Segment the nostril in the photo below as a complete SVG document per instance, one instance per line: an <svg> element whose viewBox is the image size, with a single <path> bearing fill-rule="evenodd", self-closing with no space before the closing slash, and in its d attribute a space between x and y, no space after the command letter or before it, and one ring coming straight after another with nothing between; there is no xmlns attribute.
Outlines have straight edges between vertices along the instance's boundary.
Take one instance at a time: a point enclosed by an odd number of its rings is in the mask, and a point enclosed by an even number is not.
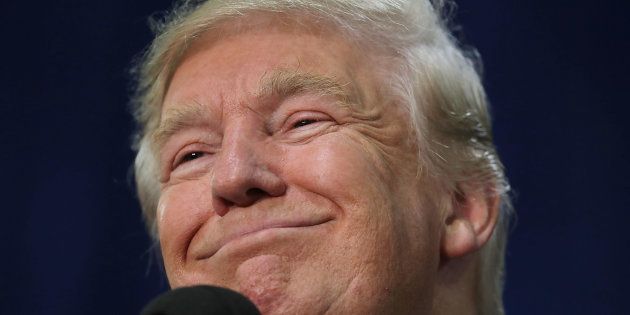
<svg viewBox="0 0 630 315"><path fill-rule="evenodd" d="M245 161L241 163L232 166L226 165L225 169L215 170L214 176L212 180L212 200L215 211L219 216L224 216L232 208L237 207L241 208L248 207L261 200L271 197L278 197L284 194L287 187L283 180L275 174L262 167L258 166L251 162Z"/></svg>
<svg viewBox="0 0 630 315"><path fill-rule="evenodd" d="M259 188L251 188L246 191L246 194L249 199L256 200L260 199L262 197L266 196L267 194L265 191Z"/></svg>

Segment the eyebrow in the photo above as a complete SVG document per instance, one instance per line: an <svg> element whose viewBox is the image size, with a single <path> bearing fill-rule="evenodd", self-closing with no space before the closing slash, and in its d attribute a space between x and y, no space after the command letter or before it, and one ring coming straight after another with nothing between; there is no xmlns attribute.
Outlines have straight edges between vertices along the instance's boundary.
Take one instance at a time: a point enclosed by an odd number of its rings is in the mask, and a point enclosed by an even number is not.
<svg viewBox="0 0 630 315"><path fill-rule="evenodd" d="M310 73L301 72L296 70L276 70L271 73L263 75L261 79L260 88L257 94L257 99L262 99L266 97L278 97L283 98L306 93L310 93L322 96L333 96L338 99L341 105L349 106L356 102L354 94L343 88L350 86L351 83L341 84L333 77Z"/></svg>
<svg viewBox="0 0 630 315"><path fill-rule="evenodd" d="M152 135L153 144L159 149L175 134L185 129L201 125L208 120L208 114L203 105L197 101L193 101L192 103L179 106L176 107L167 111L164 116L166 117L159 125Z"/></svg>
<svg viewBox="0 0 630 315"><path fill-rule="evenodd" d="M302 72L295 70L274 70L273 72L264 74L260 81L260 87L255 94L255 99L261 102L269 98L277 98L282 99L301 94L315 94L321 96L334 96L338 101L338 106L345 107L353 107L356 102L355 94L343 88L352 84L348 83L344 85L337 82L334 78L322 75ZM186 104L183 104L167 111L164 115L165 119L161 121L158 127L154 132L152 137L153 143L158 150L175 134L185 129L197 126L202 125L209 119L209 113L203 104L197 101Z"/></svg>

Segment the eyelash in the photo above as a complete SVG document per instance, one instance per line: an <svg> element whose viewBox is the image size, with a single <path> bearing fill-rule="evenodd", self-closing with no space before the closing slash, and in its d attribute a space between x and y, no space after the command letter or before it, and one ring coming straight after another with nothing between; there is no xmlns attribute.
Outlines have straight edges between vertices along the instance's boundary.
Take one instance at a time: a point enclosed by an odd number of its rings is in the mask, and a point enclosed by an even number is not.
<svg viewBox="0 0 630 315"><path fill-rule="evenodd" d="M293 114L289 118L289 123L285 130L288 131L295 129L297 129L321 122L326 121L332 120L332 118L327 114L323 112L317 111L304 111Z"/></svg>
<svg viewBox="0 0 630 315"><path fill-rule="evenodd" d="M183 164L185 164L194 160L201 158L208 153L201 151L192 151L187 153L180 157L176 158L172 167L176 168ZM291 125L291 129L298 129L327 119L323 118L302 118L304 119L299 119L292 124ZM320 113L321 116L325 114Z"/></svg>
<svg viewBox="0 0 630 315"><path fill-rule="evenodd" d="M196 151L188 153L181 158L178 162L178 164L180 164L188 162L199 158L203 156L204 153L199 151Z"/></svg>
<svg viewBox="0 0 630 315"><path fill-rule="evenodd" d="M182 165L197 159L201 158L206 155L206 153L202 151L191 151L181 156L176 158L173 164L173 169L177 168Z"/></svg>
<svg viewBox="0 0 630 315"><path fill-rule="evenodd" d="M292 127L293 129L300 128L317 122L321 120L317 119L301 119L292 125Z"/></svg>

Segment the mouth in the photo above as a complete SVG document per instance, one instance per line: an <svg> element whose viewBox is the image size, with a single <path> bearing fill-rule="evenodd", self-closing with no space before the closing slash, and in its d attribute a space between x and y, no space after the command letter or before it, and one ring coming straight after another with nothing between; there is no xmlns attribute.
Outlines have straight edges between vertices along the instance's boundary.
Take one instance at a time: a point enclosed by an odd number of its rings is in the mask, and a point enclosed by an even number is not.
<svg viewBox="0 0 630 315"><path fill-rule="evenodd" d="M210 258L216 254L222 249L229 245L241 242L247 239L261 239L267 236L280 235L278 234L304 231L328 223L334 219L327 217L326 218L307 220L281 221L256 223L257 224L239 224L236 228L222 230L228 230L224 233L215 233L214 237L211 236L206 244L206 248L201 255L196 256L196 260L204 260Z"/></svg>

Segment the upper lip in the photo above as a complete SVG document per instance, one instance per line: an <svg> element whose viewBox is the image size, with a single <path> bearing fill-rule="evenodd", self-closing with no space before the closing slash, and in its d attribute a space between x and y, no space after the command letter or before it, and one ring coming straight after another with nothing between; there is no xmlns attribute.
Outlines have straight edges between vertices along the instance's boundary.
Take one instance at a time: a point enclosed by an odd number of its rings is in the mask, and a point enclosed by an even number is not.
<svg viewBox="0 0 630 315"><path fill-rule="evenodd" d="M230 242L253 233L269 229L280 228L296 228L320 225L332 220L331 216L319 215L311 215L307 217L289 218L276 218L272 217L268 218L259 218L256 220L247 220L248 216L243 217L239 216L235 213L229 214L221 218L217 217L209 223L208 232L204 233L204 228L197 232L194 238L200 237L193 251L193 255L199 260L206 259L213 256L224 246Z"/></svg>

